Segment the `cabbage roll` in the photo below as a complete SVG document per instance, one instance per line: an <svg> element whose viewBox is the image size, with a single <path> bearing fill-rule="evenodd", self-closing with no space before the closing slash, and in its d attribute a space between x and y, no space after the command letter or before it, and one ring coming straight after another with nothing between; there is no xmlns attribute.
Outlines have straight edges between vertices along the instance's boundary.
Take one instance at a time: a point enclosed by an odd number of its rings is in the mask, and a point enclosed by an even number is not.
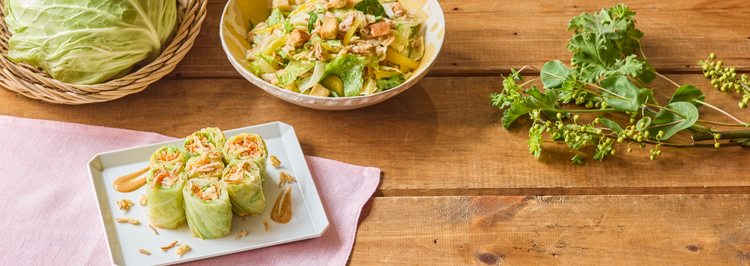
<svg viewBox="0 0 750 266"><path fill-rule="evenodd" d="M183 190L186 216L193 237L204 239L212 239L224 237L231 233L232 220L233 216L231 203L224 183L216 179L189 179Z"/></svg>
<svg viewBox="0 0 750 266"><path fill-rule="evenodd" d="M262 214L265 209L265 200L262 181L260 174L260 167L254 162L250 160L234 160L224 170L222 180L225 184L230 197L234 212L241 216Z"/></svg>
<svg viewBox="0 0 750 266"><path fill-rule="evenodd" d="M185 223L186 219L183 202L183 195L182 190L187 180L187 175L184 170L183 163L177 162L171 169L165 166L155 169L151 169L147 175L147 182L146 195L148 203L147 206L147 215L151 223L155 226L166 229L173 229Z"/></svg>
<svg viewBox="0 0 750 266"><path fill-rule="evenodd" d="M239 135L229 138L226 144L222 150L224 160L228 163L235 160L251 160L258 164L261 170L260 174L263 179L266 169L268 155L268 151L265 142L259 134L251 133L253 134L243 133L239 134Z"/></svg>
<svg viewBox="0 0 750 266"><path fill-rule="evenodd" d="M223 133L220 129L213 127L205 128L186 137L184 144L187 154L191 157L195 157L201 155L207 155L213 159L221 159L221 150L226 142L226 139Z"/></svg>
<svg viewBox="0 0 750 266"><path fill-rule="evenodd" d="M221 178L224 165L221 159L213 159L206 155L199 155L201 156L191 158L187 161L186 170L189 178Z"/></svg>
<svg viewBox="0 0 750 266"><path fill-rule="evenodd" d="M186 157L183 151L177 147L170 145L160 147L154 152L150 159L150 169L159 169L165 166L168 168L174 168L175 164L180 163L184 166L186 162Z"/></svg>

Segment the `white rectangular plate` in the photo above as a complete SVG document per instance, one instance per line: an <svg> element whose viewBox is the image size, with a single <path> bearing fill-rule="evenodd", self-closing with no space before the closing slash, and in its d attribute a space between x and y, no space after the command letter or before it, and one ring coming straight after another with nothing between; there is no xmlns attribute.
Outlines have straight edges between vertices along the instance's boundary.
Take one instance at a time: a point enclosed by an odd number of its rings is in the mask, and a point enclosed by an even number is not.
<svg viewBox="0 0 750 266"><path fill-rule="evenodd" d="M234 215L231 234L225 238L206 240L192 237L187 225L171 230L157 228L159 235L154 234L150 228L145 206L139 205L139 199L145 192L145 186L131 193L122 193L114 190L112 184L116 178L148 167L150 155L161 146L168 145L183 147L183 139L98 154L89 163L89 169L107 239L112 263L119 265L161 265L185 262L318 237L328 228L329 223L313 180L293 127L280 122L275 122L225 131L226 139L244 132L260 134L265 141L270 155L276 156L282 163L278 170L269 164L265 179L264 189L266 200L265 212L261 215L245 217L246 223L238 215ZM288 224L277 224L271 220L269 214L281 189L277 187L279 171L284 171L296 177L298 183L292 183L292 198L293 218ZM167 245L175 240L179 241L178 245L187 244L192 248L181 257L175 254L178 247L163 252L159 247ZM128 211L120 210L115 202L125 198L130 199L135 205ZM141 225L114 222L114 218L137 218ZM266 234L262 219L267 217L272 231ZM236 241L234 237L242 230L246 230L248 234ZM139 248L151 252L150 257L139 253Z"/></svg>

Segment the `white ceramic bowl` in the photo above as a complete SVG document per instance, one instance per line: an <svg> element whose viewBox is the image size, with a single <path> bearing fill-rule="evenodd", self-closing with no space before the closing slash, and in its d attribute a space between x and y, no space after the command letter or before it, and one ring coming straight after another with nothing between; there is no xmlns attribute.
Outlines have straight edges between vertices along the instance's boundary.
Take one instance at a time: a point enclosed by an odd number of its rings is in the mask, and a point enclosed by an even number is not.
<svg viewBox="0 0 750 266"><path fill-rule="evenodd" d="M338 98L311 96L286 90L273 85L252 74L247 68L245 57L246 50L250 49L250 45L244 37L245 33L249 31L250 21L256 22L265 20L270 14L271 0L229 0L226 5L222 16L220 28L220 36L223 48L227 55L230 62L240 74L252 83L269 93L288 102L313 109L328 110L349 110L368 106L381 102L402 92L418 82L431 68L442 46L445 35L445 21L443 12L437 0L400 0L401 5L412 14L424 21L420 33L424 35L426 48L424 56L414 74L401 85L386 91L367 96L345 97Z"/></svg>

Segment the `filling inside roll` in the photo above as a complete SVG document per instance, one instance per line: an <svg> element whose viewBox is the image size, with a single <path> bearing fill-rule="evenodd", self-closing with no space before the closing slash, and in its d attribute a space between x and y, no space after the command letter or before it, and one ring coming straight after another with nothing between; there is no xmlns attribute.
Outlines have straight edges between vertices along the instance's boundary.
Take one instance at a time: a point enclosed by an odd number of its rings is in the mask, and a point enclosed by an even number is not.
<svg viewBox="0 0 750 266"><path fill-rule="evenodd" d="M168 168L174 168L176 163L181 163L184 165L186 159L183 151L176 147L171 145L166 146L162 146L152 154L150 161L150 167L153 169L158 169L163 167L161 166L165 166Z"/></svg>
<svg viewBox="0 0 750 266"><path fill-rule="evenodd" d="M248 138L240 138L229 144L228 153L235 154L239 154L241 157L254 158L261 156L263 152L258 138L246 137Z"/></svg>
<svg viewBox="0 0 750 266"><path fill-rule="evenodd" d="M190 155L190 156L207 155L213 159L217 159L221 158L221 150L226 141L224 134L219 128L204 128L199 131L194 133L187 137L184 144L185 148Z"/></svg>
<svg viewBox="0 0 750 266"><path fill-rule="evenodd" d="M214 160L210 158L207 155L203 155L199 157L194 157L189 160L186 169L190 178L207 178L214 177L219 178L221 175L224 168L224 164L219 160Z"/></svg>
<svg viewBox="0 0 750 266"><path fill-rule="evenodd" d="M166 188L171 188L175 184L181 181L180 177L177 172L182 169L182 163L178 162L173 169L169 171L164 167L161 169L154 171L153 179L151 181L151 188L156 188L156 185Z"/></svg>

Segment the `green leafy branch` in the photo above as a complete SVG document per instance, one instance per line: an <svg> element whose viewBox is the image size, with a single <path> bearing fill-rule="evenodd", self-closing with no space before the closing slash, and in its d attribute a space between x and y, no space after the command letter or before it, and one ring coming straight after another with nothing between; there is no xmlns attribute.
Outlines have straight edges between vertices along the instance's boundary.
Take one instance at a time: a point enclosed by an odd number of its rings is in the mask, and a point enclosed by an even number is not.
<svg viewBox="0 0 750 266"><path fill-rule="evenodd" d="M703 124L739 127L750 126L723 110L706 102L704 92L692 85L680 85L655 71L645 57L639 58L634 52L641 49L640 39L644 34L635 28L635 12L626 6L620 5L592 14L585 13L572 19L567 29L575 31L567 47L574 53L570 64L575 68L568 68L563 62L556 60L545 63L540 70L540 78L525 81L520 73L525 67L517 71L511 68L511 76L504 77L502 92L490 94L490 104L504 110L502 121L504 128L508 129L513 122L524 115L529 115L533 122L527 142L530 152L539 158L544 143L565 143L573 152L578 151L571 161L576 164L582 164L585 156L579 152L585 146L597 146L592 158L602 161L607 155L615 155L614 143L628 142L628 152L632 143L642 148L651 144L651 160L662 153L659 147L705 147L750 146L750 130L718 132ZM715 62L701 62L707 77L715 78L714 85L718 88L733 88L746 90L744 101L745 106L750 99L746 76L738 78L733 68L722 68L721 61ZM679 87L666 105L659 105L654 96L654 91L644 87L658 76ZM601 115L589 124L578 124L579 115L575 115L571 124L563 122L575 113L623 113L630 116L629 125L623 127ZM714 109L734 120L736 124L700 119L698 108L703 106ZM669 139L681 130L693 135L693 143L680 143ZM528 85L540 80L544 88L540 90L535 84ZM570 104L579 105L576 109L564 108ZM713 144L696 142L713 139ZM547 139L542 135L545 131L549 135ZM730 140L721 144L718 140ZM712 54L709 59L716 58ZM605 127L597 127L598 123Z"/></svg>

